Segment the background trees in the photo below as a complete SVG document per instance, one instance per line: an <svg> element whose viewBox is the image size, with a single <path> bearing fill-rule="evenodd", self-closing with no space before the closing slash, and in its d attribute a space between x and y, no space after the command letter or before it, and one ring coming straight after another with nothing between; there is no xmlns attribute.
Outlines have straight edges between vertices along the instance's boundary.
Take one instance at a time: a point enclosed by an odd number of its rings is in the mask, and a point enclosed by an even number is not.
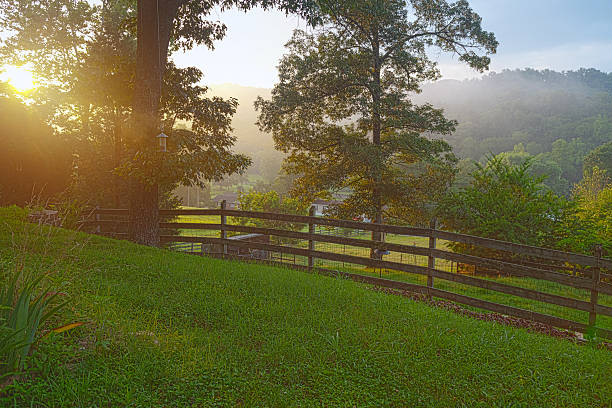
<svg viewBox="0 0 612 408"><path fill-rule="evenodd" d="M525 151L533 156L543 154L555 160L568 154L567 163L562 159L558 163L564 172L563 176L571 185L582 178L582 157L593 149L612 140L612 118L609 113L612 106L612 74L592 69L581 69L576 71L558 72L547 70L521 69L488 74L477 80L443 80L423 86L423 93L415 96L417 103L428 102L445 109L446 117L459 121L455 133L443 137L449 143L458 157L482 161L485 156L513 150L521 142Z"/></svg>
<svg viewBox="0 0 612 408"><path fill-rule="evenodd" d="M6 84L0 82L0 123L2 123L2 148L0 148L0 205L7 205L11 204L24 205L30 201L34 196L45 200L66 189L70 181L71 169L71 150L65 138L55 132L44 121L35 110L23 104L21 100L14 96Z"/></svg>
<svg viewBox="0 0 612 408"><path fill-rule="evenodd" d="M610 141L604 144L599 146L591 151L584 159L584 172L592 173L593 169L597 166L600 171L604 171L606 176L612 177L612 133L610 136Z"/></svg>
<svg viewBox="0 0 612 408"><path fill-rule="evenodd" d="M450 192L442 201L437 213L443 224L443 228L468 234L536 246L550 247L572 252L592 254L595 244L602 244L605 255L612 253L612 183L605 173L596 167L590 172L586 172L582 181L575 186L570 199L557 195L543 183L545 176L533 176L532 157L514 164L506 155L491 156L485 165L475 162L476 169L468 176L469 184ZM506 254L454 242L452 249L460 252L504 258Z"/></svg>
<svg viewBox="0 0 612 408"><path fill-rule="evenodd" d="M291 197L279 195L276 191L260 192L252 191L252 192L240 194L238 201L240 210L279 213L284 214L307 215L310 203ZM251 225L261 227L294 230L300 230L304 225L299 223L295 223L262 219L236 218L237 223L241 225Z"/></svg>
<svg viewBox="0 0 612 408"><path fill-rule="evenodd" d="M234 154L231 149L235 139L231 134L231 118L236 108L237 100L206 96L207 88L197 85L203 74L196 68L179 69L164 59L165 74L163 85L156 88L158 93L154 118L146 126L153 124L157 130L150 139L143 139L138 126L131 122L135 88L137 43L135 33L136 9L131 1L103 1L101 5L92 6L87 1L47 0L31 4L25 1L2 3L2 22L13 29L1 48L0 52L15 64L34 59L34 70L41 85L36 94L29 95L33 108L41 112L45 121L68 142L75 157L70 195L98 205L124 206L128 204L129 179L153 186L161 185L152 199L156 211L159 193L168 204L170 193L177 183L197 184L207 180L215 180L246 168L250 162L245 156ZM201 42L212 45L212 40L222 35L224 30L219 23L203 22L192 29L194 38L186 46ZM171 137L169 152L162 157L157 150L156 134L160 131L160 122Z"/></svg>
<svg viewBox="0 0 612 408"><path fill-rule="evenodd" d="M479 71L487 69L490 60L485 54L494 53L497 45L495 37L482 29L480 17L463 1L450 4L445 1L348 1L325 2L323 9L327 15L324 27L313 34L296 31L279 66L280 82L273 88L271 100L258 99L255 106L261 111L259 122L261 129L272 133L277 148L288 154L285 167L288 172L297 176L294 193L309 198L348 188L353 192L336 210L336 214L344 217L364 215L381 223L384 215L390 220L406 220L411 210L422 208L431 191L441 190L448 183L454 159L446 142L428 139L424 134L448 134L454 130L455 122L445 119L441 111L428 104L416 105L411 102L411 95L420 91L420 83L440 77L436 64L427 57L427 47L434 47L457 54L462 61Z"/></svg>

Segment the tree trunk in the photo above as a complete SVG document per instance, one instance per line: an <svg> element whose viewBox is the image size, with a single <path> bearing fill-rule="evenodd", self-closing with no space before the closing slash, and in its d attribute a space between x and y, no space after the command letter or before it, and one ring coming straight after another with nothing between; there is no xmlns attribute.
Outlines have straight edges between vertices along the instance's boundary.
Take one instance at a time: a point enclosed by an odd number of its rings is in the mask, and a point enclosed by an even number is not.
<svg viewBox="0 0 612 408"><path fill-rule="evenodd" d="M373 38L372 42L373 48L373 80L372 103L372 143L379 151L381 144L381 117L380 113L381 83L380 58L378 35L377 29L373 28ZM380 185L382 181L382 170L381 172L382 163L379 162L380 155L373 164L373 184L372 197L375 210L374 223L382 224L382 197L380 189ZM372 231L372 241L382 241L382 233L378 231ZM371 258L380 259L380 254L373 250L371 253Z"/></svg>
<svg viewBox="0 0 612 408"><path fill-rule="evenodd" d="M134 88L132 140L130 140L132 158L137 151L146 151L151 152L157 149L156 136L159 130L159 119L158 114L163 73L166 64L171 25L176 15L178 2L174 0L163 1L153 0L138 0L137 27L137 52ZM128 236L134 242L146 245L157 246L159 242L159 196L158 187L154 179L155 175L149 175L153 180L144 180L134 177L130 178L130 195Z"/></svg>
<svg viewBox="0 0 612 408"><path fill-rule="evenodd" d="M122 149L121 144L121 122L120 115L115 108L115 116L113 134L114 149L113 154L113 165L115 170L120 166L121 162L121 153ZM122 179L120 175L114 173L113 178L113 190L114 198L113 202L114 208L121 208L121 191Z"/></svg>

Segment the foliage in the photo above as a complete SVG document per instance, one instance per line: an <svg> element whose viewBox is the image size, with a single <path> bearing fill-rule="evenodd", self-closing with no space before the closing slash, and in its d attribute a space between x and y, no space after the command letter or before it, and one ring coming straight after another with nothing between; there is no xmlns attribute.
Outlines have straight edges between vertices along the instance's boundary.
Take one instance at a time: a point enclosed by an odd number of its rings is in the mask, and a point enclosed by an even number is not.
<svg viewBox="0 0 612 408"><path fill-rule="evenodd" d="M26 210L13 208L13 217L8 221L5 216L3 228L5 234L10 233L10 242L2 242L5 251L0 258L0 281L4 284L0 285L0 378L20 372L25 368L27 358L34 344L43 336L41 332L44 324L51 319L67 304L68 300L60 301L60 296L66 295L56 290L58 286L66 287L69 279L66 274L53 271L58 264L67 269L74 260L69 257L78 256L81 243L73 243L75 232L62 233L62 239L58 240L57 233L61 230L40 224L25 222L27 214L37 209L32 206ZM57 330L66 331L82 323L74 323ZM43 260L51 251L55 257L50 263L48 259Z"/></svg>
<svg viewBox="0 0 612 408"><path fill-rule="evenodd" d="M494 35L481 29L481 18L463 1L450 4L445 1L348 1L324 2L322 9L326 14L324 26L312 34L296 29L279 66L279 82L272 91L271 100L257 99L256 108L261 111L258 122L262 130L272 133L277 148L288 154L284 169L295 176L294 194L307 200L347 188L353 192L336 210L336 216L347 217L366 215L380 223L383 215L389 220L405 218L406 211L423 207L423 200L432 199L430 192L444 189L450 180L454 159L446 142L425 137L427 133L448 134L454 130L456 122L445 119L441 111L428 104L419 106L411 103L411 94L419 92L421 83L439 78L439 71L426 52L431 46L454 54L480 72L488 68L489 58L486 54L495 52L497 44Z"/></svg>
<svg viewBox="0 0 612 408"><path fill-rule="evenodd" d="M612 177L612 139L609 142L597 147L590 152L584 159L584 171L588 172L592 172L594 167L598 167L600 171L604 171L610 177Z"/></svg>
<svg viewBox="0 0 612 408"><path fill-rule="evenodd" d="M444 228L462 233L535 246L555 246L556 234L558 224L568 209L568 202L542 186L543 177L534 177L530 175L530 159L518 165L509 164L503 157L496 156L490 157L485 165L476 164L477 170L472 173L472 180L469 186L449 193L438 210ZM489 254L489 251L460 243L450 244L453 250L475 254Z"/></svg>
<svg viewBox="0 0 612 408"><path fill-rule="evenodd" d="M4 338L0 340L0 344L5 343L4 351L0 356L0 376L11 374L22 370L31 347L37 339L41 326L63 306L63 304L56 305L57 292L51 292L49 287L39 290L39 286L45 277L44 274L27 275L20 266L12 269L0 271L0 276L5 284L0 289L0 322L5 322L8 330L4 330Z"/></svg>
<svg viewBox="0 0 612 408"><path fill-rule="evenodd" d="M134 3L129 1L106 1L93 5L83 0L46 0L31 6L29 1L22 0L15 2L2 1L1 21L12 30L0 49L7 62L18 63L32 59L41 86L36 94L31 95L34 105L73 147L75 161L69 193L72 198L104 206L126 207L129 190L128 178L133 177L161 184L160 193L164 204L169 205L174 201L169 193L179 184L194 185L210 180L218 180L231 173L244 170L250 162L245 156L234 154L231 149L235 139L231 134L231 118L237 106L237 100L206 96L207 88L197 85L203 74L196 68L178 68L171 63L166 64L160 109L165 133L170 136L169 153L164 155L138 148L139 139L134 141L130 121L134 89L136 47L135 28L132 24L136 14ZM220 23L203 22L196 27L181 26L177 33L181 36L191 29L191 34L207 44L220 34ZM182 19L202 18L182 10L180 15ZM189 5L203 12L203 5ZM158 141L151 137L152 144L155 150ZM189 43L180 43L185 48Z"/></svg>
<svg viewBox="0 0 612 408"><path fill-rule="evenodd" d="M514 147L513 152L504 152L499 154L499 156L513 165L520 165L528 161L530 162L529 171L530 175L542 178L542 183L556 194L565 196L569 195L570 187L569 181L563 177L563 171L560 165L553 159L544 154L539 154L534 156L525 151L524 144L520 143Z"/></svg>
<svg viewBox="0 0 612 408"><path fill-rule="evenodd" d="M480 321L402 297L385 294L353 282L293 270L185 255L92 236L78 256L78 269L66 259L56 266L66 230L54 238L53 252L42 257L50 268L70 269L75 282L66 291L79 300L78 311L95 322L65 335L49 336L39 343L32 358L38 371L20 376L0 394L1 406L249 406L338 406L379 407L424 406L484 406L577 407L596 406L612 399L610 352L490 322ZM12 240L5 224L13 222L8 210L0 208L0 257L10 256L7 244ZM73 321L73 310L64 308L59 319Z"/></svg>
<svg viewBox="0 0 612 408"><path fill-rule="evenodd" d="M561 229L559 246L563 249L592 255L595 245L602 244L605 256L612 254L612 181L604 171L595 166L590 171L586 171L583 180L574 187L573 194L575 204L564 220Z"/></svg>
<svg viewBox="0 0 612 408"><path fill-rule="evenodd" d="M281 196L275 191L262 192L252 191L248 193L243 193L239 195L238 201L240 209L246 211L269 212L284 214L303 215L307 214L310 203L299 199L286 196ZM260 227L293 230L298 230L302 229L304 225L300 223L288 222L272 220L245 218L237 218L236 223L240 225L251 225Z"/></svg>
<svg viewBox="0 0 612 408"><path fill-rule="evenodd" d="M0 151L0 204L4 205L13 204L24 205L31 199L33 194L45 199L52 197L66 188L69 184L71 169L71 151L66 139L46 125L35 108L26 105L8 89L4 92L0 91L0 123L2 123L2 147Z"/></svg>

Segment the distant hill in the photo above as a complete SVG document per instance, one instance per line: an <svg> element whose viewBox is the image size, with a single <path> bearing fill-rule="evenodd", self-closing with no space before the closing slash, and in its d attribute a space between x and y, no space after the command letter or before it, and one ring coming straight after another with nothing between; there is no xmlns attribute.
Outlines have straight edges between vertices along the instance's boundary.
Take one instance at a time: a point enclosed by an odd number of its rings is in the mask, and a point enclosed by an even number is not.
<svg viewBox="0 0 612 408"><path fill-rule="evenodd" d="M269 182L275 178L279 170L283 157L282 153L275 150L272 135L260 132L255 123L257 119L257 114L253 105L258 96L270 98L270 89L243 86L234 84L222 84L209 86L211 95L227 98L232 97L237 98L239 105L233 119L232 124L237 141L234 150L249 155L253 160L253 164L249 169L249 173L259 175Z"/></svg>
<svg viewBox="0 0 612 408"><path fill-rule="evenodd" d="M454 134L446 138L453 146L458 157L478 159L489 152L496 153L510 150L521 142L529 153L536 154L550 151L554 142L560 138L568 142L578 137L588 151L612 139L612 73L608 74L592 69L585 69L560 73L548 70L541 71L526 69L492 73L479 79L461 81L443 80L425 86L422 94L415 97L416 102L431 102L434 106L444 108L447 117L458 120L459 126Z"/></svg>
<svg viewBox="0 0 612 408"><path fill-rule="evenodd" d="M259 95L265 98L270 98L270 89L243 86L234 84L222 84L209 86L211 95L227 98L232 97L237 98L239 104L232 123L234 129L234 133L238 139L236 146L236 150L246 153L268 149L274 149L273 145L272 136L259 131L258 127L254 124L257 120L257 112L254 110L253 103Z"/></svg>

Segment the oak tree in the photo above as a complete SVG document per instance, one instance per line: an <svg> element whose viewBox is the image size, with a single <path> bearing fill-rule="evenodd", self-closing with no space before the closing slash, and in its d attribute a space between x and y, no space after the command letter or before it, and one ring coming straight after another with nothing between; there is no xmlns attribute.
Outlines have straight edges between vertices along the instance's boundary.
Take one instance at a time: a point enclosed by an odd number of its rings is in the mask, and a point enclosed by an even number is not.
<svg viewBox="0 0 612 408"><path fill-rule="evenodd" d="M137 0L137 44L133 107L132 113L133 117L130 154L133 158L133 169L138 167L142 170L131 176L129 238L137 242L150 245L157 245L159 240L158 181L152 169L160 168L162 159L156 151L155 137L159 133L161 84L170 50L189 49L196 45L202 44L212 48L214 41L223 38L226 28L221 22L208 20L217 5L223 9L236 7L246 11L255 6L260 6L264 8L277 7L284 11L299 14L314 23L318 17L317 0L214 0L210 1L194 0Z"/></svg>

